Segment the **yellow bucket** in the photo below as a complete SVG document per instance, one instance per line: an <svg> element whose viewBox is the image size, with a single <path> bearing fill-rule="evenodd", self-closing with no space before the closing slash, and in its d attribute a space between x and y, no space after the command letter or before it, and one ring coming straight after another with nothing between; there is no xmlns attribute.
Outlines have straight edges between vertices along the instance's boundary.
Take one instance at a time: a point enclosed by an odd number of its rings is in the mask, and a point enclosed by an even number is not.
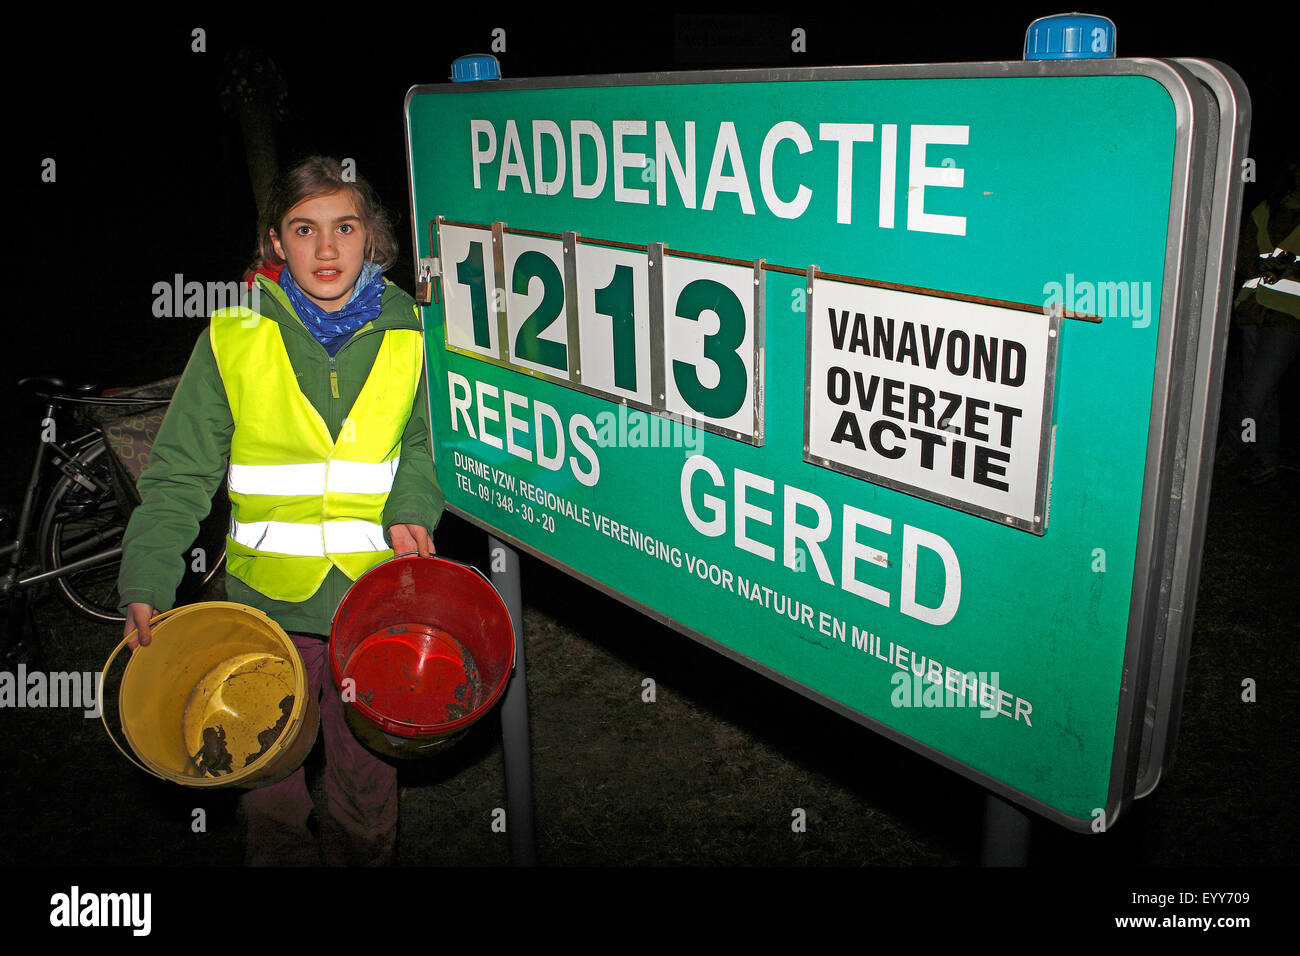
<svg viewBox="0 0 1300 956"><path fill-rule="evenodd" d="M120 746L102 715L110 739L133 764L161 779L192 787L262 787L285 778L302 763L314 742L319 724L319 706L309 691L305 670L295 646L280 626L255 608L228 602L203 602L174 609L152 619L152 643L132 653L123 673L117 704L123 734L137 761ZM104 665L104 678L119 652L128 644L124 638Z"/></svg>

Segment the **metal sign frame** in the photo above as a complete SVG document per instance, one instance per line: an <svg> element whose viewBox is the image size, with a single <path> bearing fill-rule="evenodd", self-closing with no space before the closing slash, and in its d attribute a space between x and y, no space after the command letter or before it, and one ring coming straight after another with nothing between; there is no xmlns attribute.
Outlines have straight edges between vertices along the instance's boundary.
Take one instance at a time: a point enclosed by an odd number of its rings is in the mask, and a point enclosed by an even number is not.
<svg viewBox="0 0 1300 956"><path fill-rule="evenodd" d="M1242 165L1246 156L1251 115L1250 98L1243 81L1231 68L1212 60L1176 59L1171 63L1190 72L1204 87L1211 100L1207 118L1216 135L1206 140L1198 225L1204 230L1200 249L1191 253L1204 259L1197 267L1196 291L1200 300L1196 339L1183 370L1187 384L1182 411L1175 418L1180 427L1173 440L1176 448L1185 449L1182 473L1171 500L1177 509L1164 550L1168 591L1162 590L1163 607L1152 650L1160 665L1152 671L1148 689L1135 794L1139 798L1150 794L1172 762L1191 640L1218 423L1219 404L1234 294L1235 255L1242 210Z"/></svg>

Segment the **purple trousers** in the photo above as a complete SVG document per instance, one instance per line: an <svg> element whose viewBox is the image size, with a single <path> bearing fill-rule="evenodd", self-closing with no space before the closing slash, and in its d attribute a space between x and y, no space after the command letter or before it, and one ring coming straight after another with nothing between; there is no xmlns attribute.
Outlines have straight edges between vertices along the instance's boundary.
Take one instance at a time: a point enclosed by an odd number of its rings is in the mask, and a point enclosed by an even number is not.
<svg viewBox="0 0 1300 956"><path fill-rule="evenodd" d="M239 803L244 822L246 863L250 865L388 865L395 861L398 803L397 768L369 751L357 739L345 722L343 701L329 671L327 643L316 636L290 635L303 661L311 693L319 698L325 754L324 786L326 802L325 813L319 817L319 842L306 825L313 806L303 766L278 783L242 794Z"/></svg>

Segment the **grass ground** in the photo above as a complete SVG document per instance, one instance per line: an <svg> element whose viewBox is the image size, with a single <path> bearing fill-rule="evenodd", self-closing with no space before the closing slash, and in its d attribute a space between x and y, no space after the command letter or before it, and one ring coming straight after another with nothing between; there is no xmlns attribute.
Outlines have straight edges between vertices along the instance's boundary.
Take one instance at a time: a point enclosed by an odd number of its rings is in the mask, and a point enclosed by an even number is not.
<svg viewBox="0 0 1300 956"><path fill-rule="evenodd" d="M980 788L525 556L523 574L538 863L560 865L970 866L979 862ZM1294 664L1297 615L1291 547L1297 528L1285 505L1295 497L1300 475L1288 472L1258 491L1227 474L1215 484L1176 764L1156 790L1103 837L1079 836L1042 821L1034 826L1031 863L1044 866L1288 865L1296 862L1293 796L1298 780L1294 730L1300 698L1288 674ZM23 838L3 842L3 862L21 865L221 865L241 862L232 793L188 790L155 781L130 766L109 743L99 723L71 710L4 711L0 734L7 772L0 778L0 802L21 812ZM491 866L509 862L507 838L492 828L493 810L504 805L504 774L496 720L490 717L448 754L402 766L400 863L412 865ZM120 631L83 622L51 599L34 608L48 670L98 670ZM442 553L484 563L483 533L449 518L438 535ZM1246 676L1257 682L1255 703L1240 699ZM791 832L792 812L805 811L806 832ZM655 680L655 702L643 701L643 679ZM204 810L206 832L192 832L196 809Z"/></svg>

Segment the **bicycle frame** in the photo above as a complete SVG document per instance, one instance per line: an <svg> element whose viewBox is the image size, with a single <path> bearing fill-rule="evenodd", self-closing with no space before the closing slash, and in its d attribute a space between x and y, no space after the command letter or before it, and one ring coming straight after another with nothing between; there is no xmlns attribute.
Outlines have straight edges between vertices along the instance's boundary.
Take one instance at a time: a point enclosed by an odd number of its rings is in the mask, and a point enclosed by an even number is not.
<svg viewBox="0 0 1300 956"><path fill-rule="evenodd" d="M87 556L49 571L39 571L39 562L24 566L24 555L28 545L45 470L49 467L90 491L111 492L111 488L78 464L78 456L104 437L97 428L90 427L87 431L64 443L43 437L38 441L37 451L17 522L13 540L0 546L0 557L8 557L0 582L0 598L9 597L15 592L120 558L123 549L119 546ZM48 401L41 426L54 427L56 436L59 423L56 416L64 404L107 404L158 405L160 400L104 397L82 398L64 395L56 396L41 395ZM102 540L94 539L79 546L81 551L96 547ZM50 475L51 490L58 476Z"/></svg>

